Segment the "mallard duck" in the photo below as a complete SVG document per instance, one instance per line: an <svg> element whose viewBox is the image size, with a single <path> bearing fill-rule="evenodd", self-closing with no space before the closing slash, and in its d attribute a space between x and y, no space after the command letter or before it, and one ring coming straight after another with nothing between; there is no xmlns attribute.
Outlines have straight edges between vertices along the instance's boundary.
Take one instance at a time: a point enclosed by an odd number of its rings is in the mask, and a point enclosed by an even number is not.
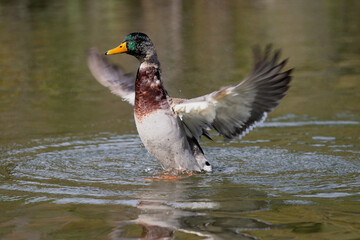
<svg viewBox="0 0 360 240"><path fill-rule="evenodd" d="M236 85L225 87L203 96L191 99L183 99L170 97L164 87L161 75L160 63L153 43L147 35L139 32L128 34L119 46L106 52L105 55L126 53L137 58L140 62L135 81L120 68L110 63L103 54L99 53L96 49L91 49L88 54L88 66L97 81L134 106L134 113L136 125L139 135L145 147L160 163L165 170L174 170L195 172L206 171L212 171L212 166L205 156L198 140L203 136L211 138L208 132L209 129L214 129L226 139L231 139L244 136L258 124L264 121L267 115L279 104L279 100L283 98L289 87L292 69L286 71L282 71L288 60L284 60L279 63L280 51L273 51L269 45L263 53L258 47L254 48L254 68L245 79Z"/></svg>

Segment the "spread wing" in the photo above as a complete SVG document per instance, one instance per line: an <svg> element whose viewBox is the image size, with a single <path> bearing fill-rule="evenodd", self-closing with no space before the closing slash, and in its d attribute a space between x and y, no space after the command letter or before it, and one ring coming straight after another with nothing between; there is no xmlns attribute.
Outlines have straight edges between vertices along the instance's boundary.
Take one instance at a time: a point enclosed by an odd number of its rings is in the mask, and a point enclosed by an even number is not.
<svg viewBox="0 0 360 240"><path fill-rule="evenodd" d="M271 46L267 46L263 53L258 47L254 48L254 67L250 74L241 82L234 86L223 87L218 91L196 98L187 100L181 99L170 101L172 109L180 118L183 122L189 136L193 136L198 139L210 128L214 129L227 139L231 139L238 136L241 137L246 134L256 126L256 124L263 122L268 114L278 105L280 100L284 97L286 92L289 88L290 76L292 69L281 72L288 60L284 60L279 63L280 51L272 51Z"/></svg>
<svg viewBox="0 0 360 240"><path fill-rule="evenodd" d="M135 95L135 83L134 78L129 75L125 74L124 71L117 66L111 63L95 48L91 48L87 54L87 58L88 66L91 72L97 81L104 86L110 89L111 92L121 97L125 100L129 102L130 104L134 105Z"/></svg>

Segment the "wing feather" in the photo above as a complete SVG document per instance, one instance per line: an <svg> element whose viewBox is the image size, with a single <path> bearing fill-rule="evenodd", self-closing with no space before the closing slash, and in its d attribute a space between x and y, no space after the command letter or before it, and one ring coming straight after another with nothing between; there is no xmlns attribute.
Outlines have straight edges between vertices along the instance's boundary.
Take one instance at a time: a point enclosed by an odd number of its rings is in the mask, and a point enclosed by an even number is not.
<svg viewBox="0 0 360 240"><path fill-rule="evenodd" d="M271 46L267 45L263 54L259 47L254 48L254 65L253 69L247 77L237 85L225 87L219 90L203 96L192 99L171 102L171 106L173 110L181 119L187 129L187 132L198 139L203 135L204 130L210 128L214 129L227 139L231 139L238 136L242 137L251 130L259 123L263 122L268 114L278 105L280 100L284 97L292 77L290 76L292 69L281 72L287 63L287 58L279 63L280 56L280 50L273 52Z"/></svg>
<svg viewBox="0 0 360 240"><path fill-rule="evenodd" d="M97 81L104 86L110 89L111 92L121 97L125 100L129 102L130 104L134 105L135 97L135 78L127 74L125 74L123 70L117 66L111 63L95 48L91 48L87 54L87 58L88 66L91 72Z"/></svg>

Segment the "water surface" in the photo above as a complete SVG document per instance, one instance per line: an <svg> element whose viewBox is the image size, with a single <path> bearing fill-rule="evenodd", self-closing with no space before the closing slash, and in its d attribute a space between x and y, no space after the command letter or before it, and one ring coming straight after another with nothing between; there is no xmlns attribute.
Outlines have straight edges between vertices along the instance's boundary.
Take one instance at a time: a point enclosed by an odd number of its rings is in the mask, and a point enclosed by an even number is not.
<svg viewBox="0 0 360 240"><path fill-rule="evenodd" d="M30 1L21 0L0 2L0 153L0 239L154 239L164 237L172 239L357 239L360 235L360 107L360 44L360 4L356 1L198 1L109 1L102 3L95 1ZM156 45L162 66L165 85L171 95L179 97L195 97L240 81L251 68L251 47L255 44L273 43L274 47L281 48L284 57L290 57L289 67L295 67L294 80L288 94L264 124L242 139L225 143L214 131L214 141L202 139L204 150L215 169L213 173L177 177L171 181L161 178L163 172L158 163L145 150L137 134L130 106L98 84L89 73L86 64L85 54L88 47L95 46L104 51L118 45L126 34L134 31L142 31L148 33ZM138 62L130 56L109 56L110 60L123 66L127 72L136 73Z"/></svg>

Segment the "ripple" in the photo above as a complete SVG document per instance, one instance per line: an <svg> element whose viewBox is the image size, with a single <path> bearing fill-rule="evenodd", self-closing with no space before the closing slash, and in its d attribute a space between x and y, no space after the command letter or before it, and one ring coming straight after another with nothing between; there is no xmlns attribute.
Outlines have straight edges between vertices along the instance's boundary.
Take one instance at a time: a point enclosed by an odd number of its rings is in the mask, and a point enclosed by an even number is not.
<svg viewBox="0 0 360 240"><path fill-rule="evenodd" d="M213 209L219 207L219 204L214 202L204 202L198 201L200 202L167 202L166 204L170 206L177 207L175 208L188 209Z"/></svg>
<svg viewBox="0 0 360 240"><path fill-rule="evenodd" d="M229 181L240 184L248 184L260 190L282 194L296 194L302 192L325 191L333 190L338 191L346 191L353 195L357 195L360 184L358 180L360 176L360 163L342 157L316 153L312 152L298 153L294 153L284 149L274 149L254 147L246 147L244 148L210 148L205 150L211 156L216 156L217 160L216 165L220 165L221 171L215 174L219 177L225 178Z"/></svg>
<svg viewBox="0 0 360 240"><path fill-rule="evenodd" d="M325 126L338 125L359 125L360 123L360 122L356 121L298 121L294 122L265 122L258 127L295 127L308 126L321 125Z"/></svg>
<svg viewBox="0 0 360 240"><path fill-rule="evenodd" d="M73 203L80 204L78 203L85 204L104 205L123 205L127 206L136 207L139 203L139 201L135 200L113 200L99 199L79 198L61 198L56 200L53 202L60 204L66 204Z"/></svg>
<svg viewBox="0 0 360 240"><path fill-rule="evenodd" d="M337 138L333 137L321 136L313 136L312 139L316 140L325 141L325 142L334 140Z"/></svg>
<svg viewBox="0 0 360 240"><path fill-rule="evenodd" d="M160 166L155 159L151 157L141 145L141 141L137 135L119 135L104 133L92 136L37 139L25 146L19 146L15 149L7 151L5 156L0 162L2 166L10 165L9 176L0 185L1 199L14 200L25 199L26 203L50 201L57 203L66 203L123 204L122 201L135 200L141 198L158 199L162 194L171 197L174 193L174 188L164 189L164 185L145 194L144 187L153 184L148 178L159 174ZM213 192L215 186L223 186L224 182L240 185L272 195L278 195L287 194L304 197L337 197L336 192L340 196L357 195L360 184L358 180L360 176L360 163L340 156L335 156L313 152L293 152L289 150L265 147L261 148L257 146L231 147L225 145L221 147L204 147L205 152L214 166L214 172L193 177L191 181L197 181L196 186L190 181L189 186L185 185L181 187L180 193L189 187L189 195L193 190L199 194L204 193L204 198L186 202L177 199L173 201L168 200L168 204L177 208L199 208L207 209L216 208L216 204L208 200L207 196ZM333 137L314 136L314 140L323 142L334 141Z"/></svg>
<svg viewBox="0 0 360 240"><path fill-rule="evenodd" d="M299 197L314 198L334 198L347 197L355 195L360 195L360 192L356 193L352 193L342 192L331 192L327 193L320 193L305 195L298 195Z"/></svg>
<svg viewBox="0 0 360 240"><path fill-rule="evenodd" d="M147 184L141 177L144 173L144 179L150 169L154 170L158 168L157 162L148 154L144 148L139 147L141 143L137 135L116 136L103 134L102 136L90 136L91 139L84 140L68 138L47 139L32 141L37 144L29 147L17 148L16 150L7 152L7 157L1 160L0 164L5 165L10 162L14 164L9 181L5 181L0 185L0 189L15 192L27 192L31 194L44 193L52 200L55 196L74 196L98 198L108 198L121 196L128 197L135 194L136 186L142 186ZM45 199L35 198L31 201L45 201Z"/></svg>

